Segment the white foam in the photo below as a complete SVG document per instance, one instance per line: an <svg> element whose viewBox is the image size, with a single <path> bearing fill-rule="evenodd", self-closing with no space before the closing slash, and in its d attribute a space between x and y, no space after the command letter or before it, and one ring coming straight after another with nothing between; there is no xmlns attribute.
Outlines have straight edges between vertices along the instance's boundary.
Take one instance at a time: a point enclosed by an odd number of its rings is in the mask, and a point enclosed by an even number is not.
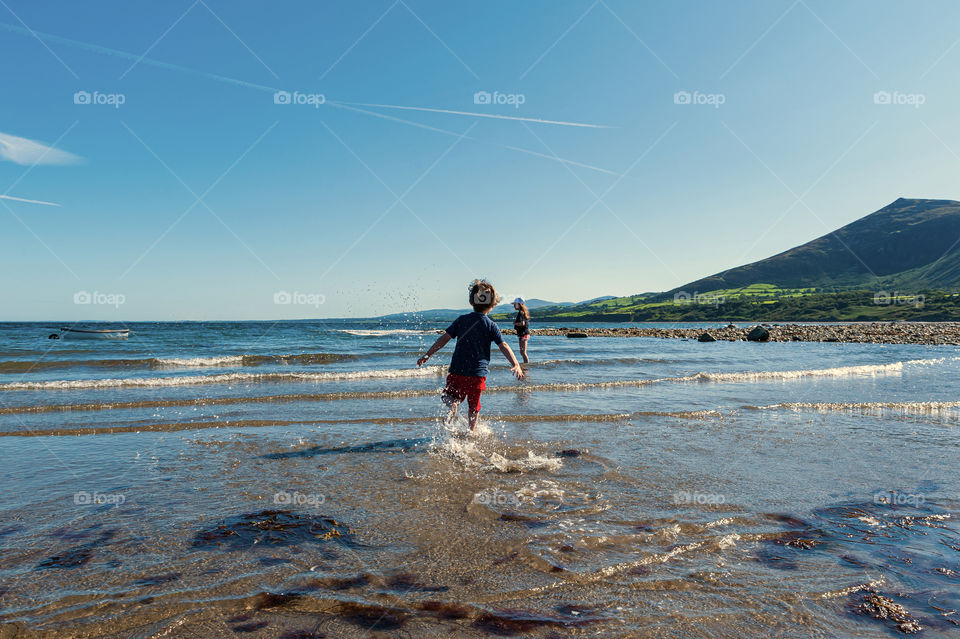
<svg viewBox="0 0 960 639"><path fill-rule="evenodd" d="M155 361L161 366L178 367L207 367L238 366L243 364L243 355L236 356L220 356L208 357L186 358L159 358Z"/></svg>
<svg viewBox="0 0 960 639"><path fill-rule="evenodd" d="M725 373L699 373L690 377L691 381L733 382L750 381L787 380L816 377L842 377L862 375L871 375L903 372L904 364L934 363L943 360L915 360L906 362L895 362L886 364L847 366L822 369Z"/></svg>
<svg viewBox="0 0 960 639"><path fill-rule="evenodd" d="M344 372L300 373L251 373L241 372L207 375L142 378L63 380L36 382L13 382L0 384L0 390L41 390L131 387L159 387L235 383L290 382L313 382L435 376L444 374L446 366L425 366L420 368ZM699 373L687 376L649 379L618 380L609 382L534 384L517 387L529 392L539 391L552 392L610 388L637 387L661 383L715 382L720 383L754 382L816 378L833 378L863 375L900 374L905 365L933 365L944 362L944 358L871 365L848 366L822 369L720 373ZM508 387L488 389L494 392Z"/></svg>
<svg viewBox="0 0 960 639"><path fill-rule="evenodd" d="M945 414L942 416L960 416L956 413L960 407L960 401L929 402L826 402L818 403L804 402L782 403L763 406L749 407L758 410L773 410L782 409L798 411L805 410L811 410L821 412L831 412L856 411L880 414L887 412L914 415L926 415Z"/></svg>
<svg viewBox="0 0 960 639"><path fill-rule="evenodd" d="M176 376L164 377L63 380L36 382L13 382L0 384L0 391L21 390L65 390L134 387L164 387L215 384L279 382L317 382L393 378L438 376L445 373L445 366L426 366L420 368L371 370L367 371L307 373L252 373L240 372L209 375Z"/></svg>
<svg viewBox="0 0 960 639"><path fill-rule="evenodd" d="M399 335L422 335L437 334L436 330L393 329L392 329L339 329L340 332L355 336L379 337Z"/></svg>
<svg viewBox="0 0 960 639"><path fill-rule="evenodd" d="M488 454L478 446L478 442L474 438L467 439L456 437L452 437L434 443L434 450L457 461L470 468L476 468L482 471L494 471L503 473L524 472L537 470L558 471L562 466L562 461L557 458L542 456L528 450L526 458L509 458L497 452L492 452Z"/></svg>
<svg viewBox="0 0 960 639"><path fill-rule="evenodd" d="M562 462L559 458L553 457L547 457L535 454L533 451L527 451L527 458L510 459L503 456L498 453L492 453L489 458L489 468L505 473L516 472L523 472L533 470L546 470L552 472L559 471L562 466Z"/></svg>

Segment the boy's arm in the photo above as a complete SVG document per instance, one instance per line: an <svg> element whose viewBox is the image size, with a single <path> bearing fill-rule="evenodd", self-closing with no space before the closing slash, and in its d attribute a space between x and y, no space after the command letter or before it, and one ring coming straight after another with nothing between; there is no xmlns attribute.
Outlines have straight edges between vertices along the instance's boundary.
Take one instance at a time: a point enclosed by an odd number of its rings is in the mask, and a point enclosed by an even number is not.
<svg viewBox="0 0 960 639"><path fill-rule="evenodd" d="M511 371L518 379L524 377L525 374L509 345L505 341L498 345L501 351L511 365Z"/></svg>
<svg viewBox="0 0 960 639"><path fill-rule="evenodd" d="M445 332L443 335L441 335L422 357L418 359L417 366L421 366L435 353L441 349L452 339L450 334Z"/></svg>

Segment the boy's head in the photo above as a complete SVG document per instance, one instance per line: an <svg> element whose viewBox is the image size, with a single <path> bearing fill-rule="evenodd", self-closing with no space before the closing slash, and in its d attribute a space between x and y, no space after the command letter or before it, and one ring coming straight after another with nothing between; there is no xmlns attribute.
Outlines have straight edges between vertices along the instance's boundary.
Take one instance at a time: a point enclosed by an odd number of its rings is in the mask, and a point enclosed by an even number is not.
<svg viewBox="0 0 960 639"><path fill-rule="evenodd" d="M469 300L475 312L487 313L495 307L500 300L495 289L491 283L484 279L475 279L469 286Z"/></svg>

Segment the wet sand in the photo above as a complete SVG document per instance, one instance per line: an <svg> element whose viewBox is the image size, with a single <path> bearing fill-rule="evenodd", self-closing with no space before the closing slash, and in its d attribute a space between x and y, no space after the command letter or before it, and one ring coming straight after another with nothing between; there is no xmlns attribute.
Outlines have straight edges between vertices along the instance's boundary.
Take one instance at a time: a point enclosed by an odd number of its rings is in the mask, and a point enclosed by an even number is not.
<svg viewBox="0 0 960 639"><path fill-rule="evenodd" d="M811 325L791 324L762 324L770 333L769 341L831 342L903 344L960 345L960 322L877 322L873 323L850 323ZM747 335L756 324L739 324L734 327L696 328L615 327L605 328L581 328L577 327L537 329L530 331L535 335L578 337L650 337L680 339L696 339L705 332L717 340L736 341L747 341ZM504 334L514 334L513 329L505 329Z"/></svg>

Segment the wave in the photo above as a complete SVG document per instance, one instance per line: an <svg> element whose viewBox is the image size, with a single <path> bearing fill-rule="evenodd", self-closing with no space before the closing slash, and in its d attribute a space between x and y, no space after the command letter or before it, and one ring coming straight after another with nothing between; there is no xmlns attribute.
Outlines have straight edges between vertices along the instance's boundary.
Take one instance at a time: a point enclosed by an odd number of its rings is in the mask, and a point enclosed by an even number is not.
<svg viewBox="0 0 960 639"><path fill-rule="evenodd" d="M632 357L614 357L612 358L586 359L557 359L537 361L528 364L524 364L524 367L537 367L554 368L565 365L584 366L634 365L639 364L672 364L677 363L677 360L671 360L656 358ZM492 368L502 368L502 365L496 365Z"/></svg>
<svg viewBox="0 0 960 639"><path fill-rule="evenodd" d="M898 362L886 364L837 367L833 368L779 371L766 371L723 373L712 373L702 372L686 376L662 378L619 380L604 382L583 383L525 384L511 387L511 390L526 391L573 391L591 389L610 389L628 387L639 387L663 383L678 383L701 382L724 383L779 381L788 381L808 378L835 377L845 377L863 375L879 375L903 372L904 364L930 363L944 360L913 360L906 362Z"/></svg>
<svg viewBox="0 0 960 639"><path fill-rule="evenodd" d="M856 412L873 413L896 412L901 414L930 415L945 413L955 413L960 407L960 401L928 402L824 402L820 403L806 402L780 403L762 406L743 406L748 410L789 410L800 411L809 410L821 412Z"/></svg>
<svg viewBox="0 0 960 639"><path fill-rule="evenodd" d="M329 353L313 353L282 355L229 355L183 358L96 359L82 360L44 360L0 361L0 374L26 374L54 370L84 369L149 370L161 370L181 368L235 368L274 365L295 365L306 366L369 358L398 357L415 357L422 355L422 351L386 351L373 353L351 354ZM673 360L635 357L618 357L595 359L555 359L532 362L524 367L553 369L564 366L598 366L677 363ZM498 364L491 364L491 368L505 370L510 367Z"/></svg>
<svg viewBox="0 0 960 639"><path fill-rule="evenodd" d="M423 377L438 376L445 372L445 367L433 366L408 369L390 369L346 372L331 372L313 373L309 372L287 373L246 373L240 372L203 375L140 378L121 378L41 381L35 382L12 382L0 384L0 391L35 390L71 390L119 388L174 387L196 385L258 383L279 382L318 382L413 377Z"/></svg>
<svg viewBox="0 0 960 639"><path fill-rule="evenodd" d="M141 423L134 425L61 427L46 429L34 429L0 432L0 437L70 436L150 432L171 432L223 428L259 428L277 426L366 424L412 424L435 423L437 418L421 416L407 417L383 417L328 419L245 419L214 421L198 421L155 423ZM513 423L536 422L576 422L589 423L620 422L643 417L664 417L684 419L701 419L722 415L716 411L694 411L660 412L651 411L619 414L549 414L527 415L503 415L487 417L494 422Z"/></svg>
<svg viewBox="0 0 960 639"><path fill-rule="evenodd" d="M238 372L208 375L132 378L61 380L30 382L12 382L0 384L0 391L39 390L74 390L131 387L166 387L238 383L297 382L317 382L439 376L445 373L445 366L431 366L419 368L315 373L308 372L255 374ZM602 382L578 382L535 384L520 383L510 386L488 387L486 392L557 392L649 386L654 384L699 382L728 383L798 380L808 378L839 377L901 373L905 364L928 364L945 361L930 359L874 365L851 366L822 369L725 373L710 373L702 372L687 376L660 378L617 380ZM366 394L358 393L356 398L396 397L396 390Z"/></svg>
<svg viewBox="0 0 960 639"><path fill-rule="evenodd" d="M425 330L415 329L338 329L339 332L355 336L370 337L380 337L406 335L435 335L443 332L438 329L429 329Z"/></svg>
<svg viewBox="0 0 960 639"><path fill-rule="evenodd" d="M281 355L230 355L184 358L93 359L85 360L46 360L0 361L0 373L28 373L48 370L82 368L113 369L145 369L200 368L247 367L269 365L307 365L332 363L360 358L360 355L327 353L304 353Z"/></svg>

